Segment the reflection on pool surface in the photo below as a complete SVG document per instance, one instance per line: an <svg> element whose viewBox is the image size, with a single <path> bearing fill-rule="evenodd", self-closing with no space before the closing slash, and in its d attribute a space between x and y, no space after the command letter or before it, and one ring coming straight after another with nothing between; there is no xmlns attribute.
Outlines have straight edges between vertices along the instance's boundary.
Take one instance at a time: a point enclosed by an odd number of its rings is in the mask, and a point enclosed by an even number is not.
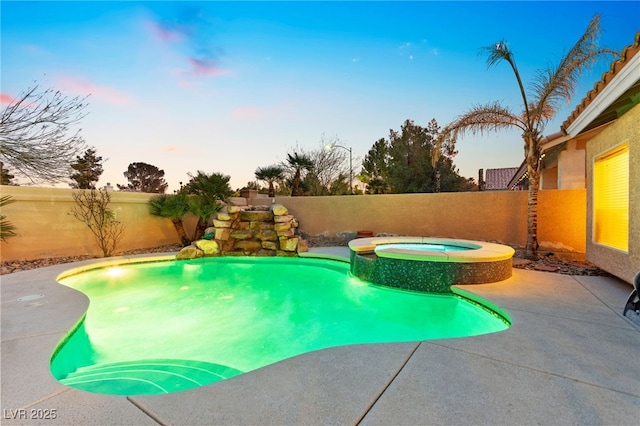
<svg viewBox="0 0 640 426"><path fill-rule="evenodd" d="M469 336L501 331L509 327L508 316L497 307L487 308L488 303L468 294L432 295L377 286L350 276L348 263L322 259L286 258L246 258L223 257L184 261L149 262L110 268L100 268L61 278L60 282L87 295L91 301L86 316L58 346L51 360L51 371L62 383L92 392L125 395L155 394L180 391L220 381L306 352L348 344L416 341Z"/></svg>

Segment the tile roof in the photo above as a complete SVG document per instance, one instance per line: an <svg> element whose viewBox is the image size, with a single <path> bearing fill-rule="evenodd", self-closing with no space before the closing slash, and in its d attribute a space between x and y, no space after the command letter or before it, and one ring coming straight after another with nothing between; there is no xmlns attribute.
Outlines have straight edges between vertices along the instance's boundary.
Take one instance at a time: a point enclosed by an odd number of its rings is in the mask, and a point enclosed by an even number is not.
<svg viewBox="0 0 640 426"><path fill-rule="evenodd" d="M601 80L595 83L594 88L590 90L569 116L563 123L561 128L565 130L574 122L587 107L604 89L609 83L620 71L640 50L640 31L638 31L635 36L634 43L624 48L619 58L613 62L612 62L609 70L603 74Z"/></svg>
<svg viewBox="0 0 640 426"><path fill-rule="evenodd" d="M485 183L484 190L507 190L509 186L509 182L518 170L518 167L512 167L510 168L488 169L487 168L485 178Z"/></svg>

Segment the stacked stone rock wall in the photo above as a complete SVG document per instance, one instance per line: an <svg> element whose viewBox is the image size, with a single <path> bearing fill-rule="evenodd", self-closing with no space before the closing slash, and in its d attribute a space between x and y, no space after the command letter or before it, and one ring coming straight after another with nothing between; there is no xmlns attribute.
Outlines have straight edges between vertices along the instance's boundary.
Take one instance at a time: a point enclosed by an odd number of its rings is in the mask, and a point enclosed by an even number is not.
<svg viewBox="0 0 640 426"><path fill-rule="evenodd" d="M206 229L203 239L196 241L189 246L183 248L177 255L177 259L188 259L200 257L227 256L295 256L299 253L308 251L308 243L297 234L298 223L294 216L289 215L286 206L275 204L269 207L257 208L229 205L216 214L213 220L213 226Z"/></svg>

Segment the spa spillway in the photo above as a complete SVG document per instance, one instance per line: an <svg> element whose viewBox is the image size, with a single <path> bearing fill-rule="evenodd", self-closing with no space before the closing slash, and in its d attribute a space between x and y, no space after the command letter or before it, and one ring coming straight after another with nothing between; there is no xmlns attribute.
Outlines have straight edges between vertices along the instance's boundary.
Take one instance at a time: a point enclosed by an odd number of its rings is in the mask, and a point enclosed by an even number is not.
<svg viewBox="0 0 640 426"><path fill-rule="evenodd" d="M480 284L500 281L509 278L512 274L512 257L515 251L511 247L499 244L475 241L441 238L419 237L381 237L355 239L349 242L351 269L351 273L358 278L381 285L417 291L436 293L451 293L450 286L454 284Z"/></svg>

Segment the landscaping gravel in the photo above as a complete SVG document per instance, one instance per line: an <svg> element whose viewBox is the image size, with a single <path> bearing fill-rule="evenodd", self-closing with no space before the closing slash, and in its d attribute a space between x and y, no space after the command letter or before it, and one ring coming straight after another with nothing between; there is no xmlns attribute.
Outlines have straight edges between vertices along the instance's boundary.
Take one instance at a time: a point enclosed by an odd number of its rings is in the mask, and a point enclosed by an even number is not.
<svg viewBox="0 0 640 426"><path fill-rule="evenodd" d="M1 275L28 270L55 265L75 262L97 258L96 256L85 255L81 256L71 256L31 260L0 262L0 275ZM152 248L132 250L121 253L118 255L131 255L151 253L176 252L180 250L182 246L178 244L170 245L160 246Z"/></svg>
<svg viewBox="0 0 640 426"><path fill-rule="evenodd" d="M570 275L605 276L610 274L587 262L567 261L551 256L544 256L536 261L531 261L516 257L513 260L513 267L516 268L556 273ZM95 256L71 256L55 258L49 258L33 260L0 262L0 275L44 267L96 258ZM121 253L121 255L130 255L151 253L178 252L182 247L178 244L173 245L168 245L145 249L134 250ZM317 243L312 246L319 246Z"/></svg>

